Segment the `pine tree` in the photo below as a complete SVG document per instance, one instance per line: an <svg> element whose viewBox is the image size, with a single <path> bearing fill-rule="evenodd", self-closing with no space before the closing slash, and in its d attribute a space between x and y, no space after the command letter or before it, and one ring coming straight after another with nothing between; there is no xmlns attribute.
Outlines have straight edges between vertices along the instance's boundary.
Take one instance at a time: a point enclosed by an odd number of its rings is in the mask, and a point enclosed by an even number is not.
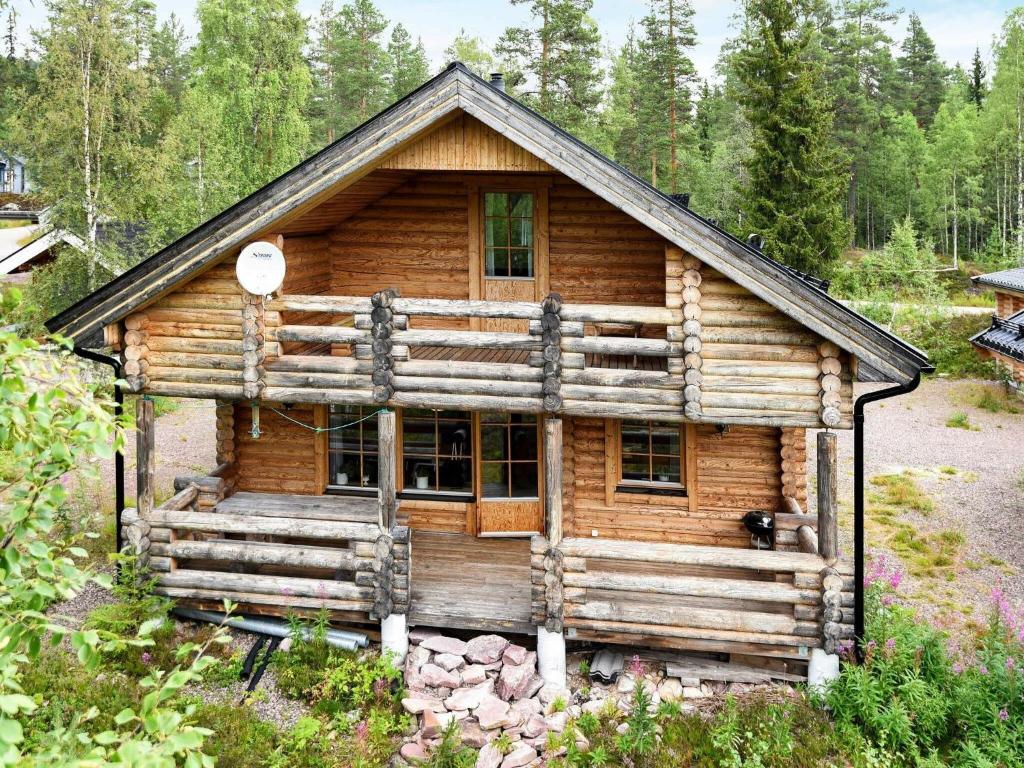
<svg viewBox="0 0 1024 768"><path fill-rule="evenodd" d="M468 34L465 29L460 29L459 33L444 52L445 59L442 63L443 68L455 61L461 62L477 75L486 79L490 73L496 71L496 61L492 53L479 36L473 36Z"/></svg>
<svg viewBox="0 0 1024 768"><path fill-rule="evenodd" d="M601 99L600 34L590 14L593 0L511 0L514 5L529 4L533 26L506 28L495 50L505 60L508 87L519 94L523 101L566 130L585 139L593 138L596 123L595 114Z"/></svg>
<svg viewBox="0 0 1024 768"><path fill-rule="evenodd" d="M651 0L650 12L642 21L643 36L638 40L634 79L637 83L638 117L641 128L640 139L649 155L653 176L657 176L657 168L665 166L665 186L672 192L679 192L679 158L684 127L691 114L691 88L696 69L688 55L697 42L693 21L693 10L688 0Z"/></svg>
<svg viewBox="0 0 1024 768"><path fill-rule="evenodd" d="M649 178L649 163L639 140L638 92L636 77L636 50L635 31L631 25L624 44L611 63L611 78L607 98L607 106L603 114L603 142L609 155L641 177Z"/></svg>
<svg viewBox="0 0 1024 768"><path fill-rule="evenodd" d="M6 33L4 39L4 45L6 49L6 53L8 60L13 60L16 55L16 11L12 8L8 13Z"/></svg>
<svg viewBox="0 0 1024 768"><path fill-rule="evenodd" d="M313 102L315 130L318 135L329 142L367 120L391 102L393 90L389 81L390 60L384 42L384 34L389 22L370 0L352 0L335 12L329 0L323 4L317 26L317 38L312 59L316 80L316 91Z"/></svg>
<svg viewBox="0 0 1024 768"><path fill-rule="evenodd" d="M969 86L969 95L970 101L974 103L976 108L980 113L987 90L986 83L986 71L980 55L980 49L976 47L972 62Z"/></svg>
<svg viewBox="0 0 1024 768"><path fill-rule="evenodd" d="M391 88L390 101L398 101L425 82L429 77L429 64L422 41L418 39L414 46L409 33L400 22L393 27L388 49L390 68L388 78Z"/></svg>
<svg viewBox="0 0 1024 768"><path fill-rule="evenodd" d="M897 59L899 73L903 81L903 107L913 113L921 126L927 128L931 123L945 95L945 84L946 68L936 55L934 42L928 34L916 13L910 13L907 34L901 45L902 55Z"/></svg>
<svg viewBox="0 0 1024 768"><path fill-rule="evenodd" d="M831 141L831 106L824 95L824 69L818 52L812 2L784 0L748 0L745 6L744 35L730 65L738 78L738 98L752 129L752 155L747 164L750 179L742 195L746 226L765 237L765 250L771 256L800 270L821 271L838 257L846 241L847 231L842 209L842 196L846 184L841 155Z"/></svg>

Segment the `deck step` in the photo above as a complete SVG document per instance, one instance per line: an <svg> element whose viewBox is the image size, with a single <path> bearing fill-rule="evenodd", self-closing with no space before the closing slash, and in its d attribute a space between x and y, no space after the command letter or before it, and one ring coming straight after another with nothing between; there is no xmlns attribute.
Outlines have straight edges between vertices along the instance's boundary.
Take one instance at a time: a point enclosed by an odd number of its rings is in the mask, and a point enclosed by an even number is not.
<svg viewBox="0 0 1024 768"><path fill-rule="evenodd" d="M378 519L378 503L376 498L348 496L310 496L245 492L238 492L218 503L215 509L216 513L244 515L297 518L346 522L376 523Z"/></svg>
<svg viewBox="0 0 1024 768"><path fill-rule="evenodd" d="M746 683L759 684L768 683L774 680L782 680L790 682L802 682L807 680L805 676L731 662L722 662L685 654L657 653L647 654L666 662L666 677L686 678L734 683Z"/></svg>

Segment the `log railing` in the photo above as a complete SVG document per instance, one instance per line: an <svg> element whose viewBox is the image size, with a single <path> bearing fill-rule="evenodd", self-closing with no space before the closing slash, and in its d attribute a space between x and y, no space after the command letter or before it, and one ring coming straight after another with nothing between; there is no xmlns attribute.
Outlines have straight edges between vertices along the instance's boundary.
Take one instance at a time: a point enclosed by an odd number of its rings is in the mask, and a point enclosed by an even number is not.
<svg viewBox="0 0 1024 768"><path fill-rule="evenodd" d="M545 536L532 539L533 620L539 625L561 628L581 639L627 642L656 639L674 647L805 660L810 649L851 637L852 607L852 566L841 562L831 567L817 554L613 540L568 538L553 548Z"/></svg>

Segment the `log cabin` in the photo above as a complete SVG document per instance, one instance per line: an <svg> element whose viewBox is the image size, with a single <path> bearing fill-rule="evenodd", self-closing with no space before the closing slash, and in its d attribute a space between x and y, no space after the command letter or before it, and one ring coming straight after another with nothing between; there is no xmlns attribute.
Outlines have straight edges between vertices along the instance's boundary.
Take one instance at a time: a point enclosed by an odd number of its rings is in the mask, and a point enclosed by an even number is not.
<svg viewBox="0 0 1024 768"><path fill-rule="evenodd" d="M971 338L972 343L983 357L993 360L1006 376L1008 386L1024 397L1024 267L975 276L971 280L977 285L995 291L996 305L991 325Z"/></svg>
<svg viewBox="0 0 1024 768"><path fill-rule="evenodd" d="M112 350L128 390L138 394L138 503L119 514L124 540L156 573L162 595L207 608L229 597L250 613L328 610L340 622L380 623L384 647L403 655L409 625L535 634L543 675L564 684L565 641L621 643L762 659L802 675L815 654L830 654L855 635L860 559L839 556L836 525L836 432L856 427L853 380L889 381L906 392L929 366L925 355L829 297L821 282L774 262L566 133L460 64L454 64L403 100L54 318L47 324L85 350ZM180 479L175 496L158 506L154 499L153 410L148 394L216 400L217 467L205 476ZM248 294L235 277L240 248L260 241L276 244L287 261L283 285L271 296ZM816 430L817 491L808 488L808 430ZM742 521L753 511L774 531L754 537Z"/></svg>

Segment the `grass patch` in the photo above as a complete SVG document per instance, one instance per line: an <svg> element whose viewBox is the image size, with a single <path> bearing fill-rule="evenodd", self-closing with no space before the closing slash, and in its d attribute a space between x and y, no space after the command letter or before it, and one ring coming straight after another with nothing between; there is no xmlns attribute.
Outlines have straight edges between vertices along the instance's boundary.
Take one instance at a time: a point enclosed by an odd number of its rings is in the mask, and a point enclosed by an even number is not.
<svg viewBox="0 0 1024 768"><path fill-rule="evenodd" d="M29 220L0 220L0 229L8 229L29 226L33 223Z"/></svg>
<svg viewBox="0 0 1024 768"><path fill-rule="evenodd" d="M963 429L969 431L977 429L971 425L968 415L965 411L955 411L946 419L945 426L949 428Z"/></svg>
<svg viewBox="0 0 1024 768"><path fill-rule="evenodd" d="M958 472L957 468L947 465L942 466L938 467L938 472L943 475L952 476L957 474Z"/></svg>
<svg viewBox="0 0 1024 768"><path fill-rule="evenodd" d="M995 414L1003 413L1016 414L1021 413L1021 403L1017 397L1008 393L1004 387L997 385L964 385L958 389L957 394L961 401L979 409Z"/></svg>
<svg viewBox="0 0 1024 768"><path fill-rule="evenodd" d="M910 509L926 515L934 511L934 502L928 494L919 486L911 473L906 471L899 474L873 476L869 481L878 490L872 494L870 500L880 507L890 509L895 513L905 509Z"/></svg>

